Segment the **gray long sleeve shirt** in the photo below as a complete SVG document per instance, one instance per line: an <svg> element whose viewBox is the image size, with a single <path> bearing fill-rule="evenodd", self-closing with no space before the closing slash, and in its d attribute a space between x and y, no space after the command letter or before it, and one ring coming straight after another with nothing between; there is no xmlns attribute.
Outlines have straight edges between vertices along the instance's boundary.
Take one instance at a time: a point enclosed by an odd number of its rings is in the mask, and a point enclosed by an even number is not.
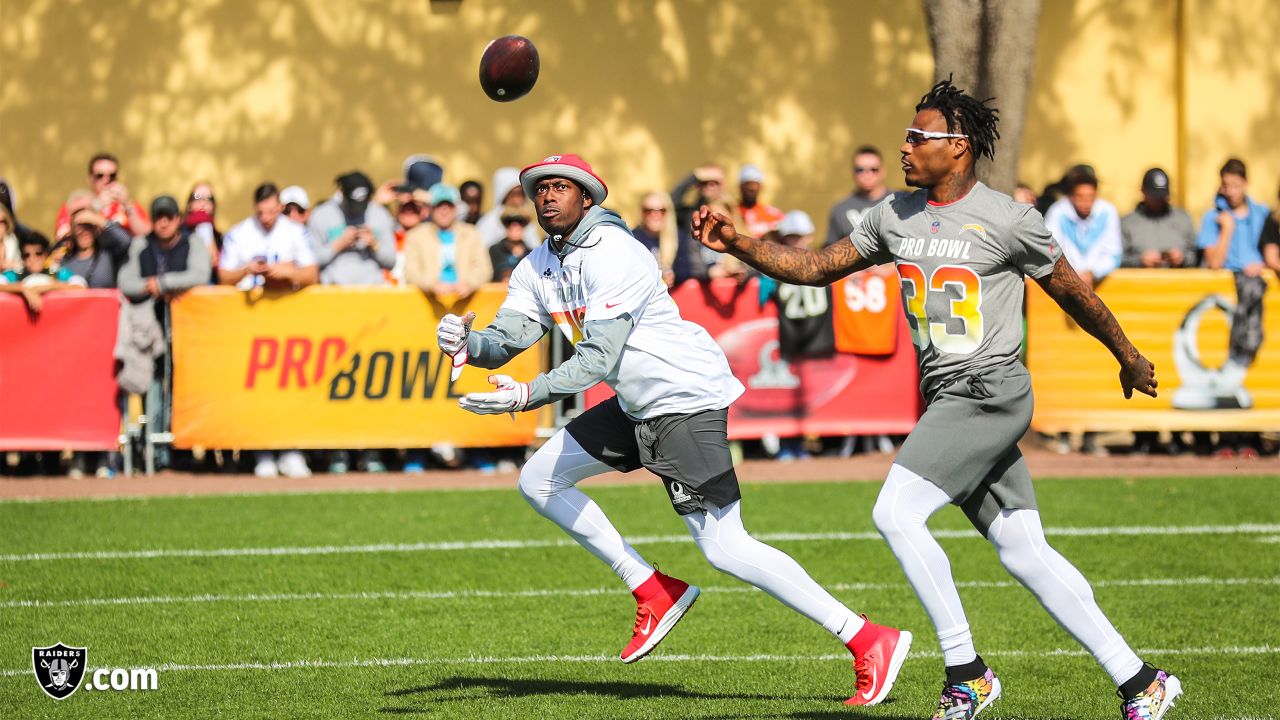
<svg viewBox="0 0 1280 720"><path fill-rule="evenodd" d="M377 249L353 246L340 251L333 250L333 243L350 223L337 200L329 200L314 208L307 224L310 241L320 267L320 281L327 285L383 285L386 281L382 271L392 269L397 261L394 234L395 220L385 208L372 203L368 206L362 223L371 230L377 242Z"/></svg>
<svg viewBox="0 0 1280 720"><path fill-rule="evenodd" d="M1163 214L1152 214L1140 203L1134 211L1124 216L1120 221L1123 246L1122 267L1142 267L1142 253L1149 251L1163 253L1170 250L1181 250L1184 255L1184 267L1194 267L1197 253L1196 231L1188 214L1180 208L1170 207Z"/></svg>
<svg viewBox="0 0 1280 720"><path fill-rule="evenodd" d="M618 362L634 323L630 316L624 315L614 319L588 322L583 326L583 339L576 344L574 355L553 370L539 375L530 382L530 400L526 409L533 409L589 389L605 378ZM490 326L468 335L468 364L495 370L538 341L549 329L515 310L501 309Z"/></svg>
<svg viewBox="0 0 1280 720"><path fill-rule="evenodd" d="M159 273L156 277L161 290L165 292L181 292L195 287L209 284L211 273L211 259L204 243L199 239L193 236L188 239L188 252L185 270ZM118 278L118 287L125 296L133 300L140 300L148 297L146 286L147 278L142 275L141 255L148 245L148 238L134 238L129 248L127 260L120 270Z"/></svg>

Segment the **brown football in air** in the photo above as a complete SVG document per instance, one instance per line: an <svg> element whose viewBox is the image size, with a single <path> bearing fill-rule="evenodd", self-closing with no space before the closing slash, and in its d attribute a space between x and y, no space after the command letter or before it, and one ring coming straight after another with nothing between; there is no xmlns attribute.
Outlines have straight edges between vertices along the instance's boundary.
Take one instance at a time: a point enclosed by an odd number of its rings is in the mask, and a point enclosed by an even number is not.
<svg viewBox="0 0 1280 720"><path fill-rule="evenodd" d="M540 67L539 55L534 45L528 38L517 35L507 35L491 41L485 48L480 61L479 76L481 87L490 99L500 102L509 102L524 96L532 90L538 78Z"/></svg>

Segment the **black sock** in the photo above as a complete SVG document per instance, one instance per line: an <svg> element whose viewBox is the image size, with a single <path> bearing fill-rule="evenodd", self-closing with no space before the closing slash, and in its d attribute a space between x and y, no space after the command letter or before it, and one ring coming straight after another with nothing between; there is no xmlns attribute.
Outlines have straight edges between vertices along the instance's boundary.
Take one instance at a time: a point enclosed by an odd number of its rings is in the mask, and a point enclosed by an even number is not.
<svg viewBox="0 0 1280 720"><path fill-rule="evenodd" d="M1156 680L1158 670L1148 663L1144 663L1142 668L1131 678L1120 685L1118 689L1119 695L1126 701L1132 699L1144 691Z"/></svg>
<svg viewBox="0 0 1280 720"><path fill-rule="evenodd" d="M982 677L986 672L988 668L980 656L975 656L975 660L962 665L946 667L946 680L948 684L957 684L973 680Z"/></svg>

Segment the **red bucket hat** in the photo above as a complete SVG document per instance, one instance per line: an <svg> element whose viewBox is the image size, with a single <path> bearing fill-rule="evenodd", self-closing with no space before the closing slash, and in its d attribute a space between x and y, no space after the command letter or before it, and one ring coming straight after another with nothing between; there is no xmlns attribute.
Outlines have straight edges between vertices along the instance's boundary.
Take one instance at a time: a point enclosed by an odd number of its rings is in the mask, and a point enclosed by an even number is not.
<svg viewBox="0 0 1280 720"><path fill-rule="evenodd" d="M532 201L534 194L534 187L540 179L548 177L565 177L579 184L593 200L593 204L601 205L609 192L603 180L594 173L590 165L576 154L549 155L541 161L524 168L520 174L519 179L525 195Z"/></svg>

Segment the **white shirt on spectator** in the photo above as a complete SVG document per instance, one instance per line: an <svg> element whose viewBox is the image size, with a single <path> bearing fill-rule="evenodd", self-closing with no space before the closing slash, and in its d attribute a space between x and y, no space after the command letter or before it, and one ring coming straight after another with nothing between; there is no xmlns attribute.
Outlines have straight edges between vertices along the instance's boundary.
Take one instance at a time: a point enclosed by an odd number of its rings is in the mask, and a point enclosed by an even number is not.
<svg viewBox="0 0 1280 720"><path fill-rule="evenodd" d="M1068 198L1064 197L1056 201L1046 212L1044 220L1046 226L1061 246L1068 263L1078 272L1090 272L1096 281L1102 279L1120 266L1122 255L1121 231L1119 214L1114 204L1100 198L1095 200L1088 218L1081 218Z"/></svg>
<svg viewBox="0 0 1280 720"><path fill-rule="evenodd" d="M292 262L299 268L313 266L318 263L308 240L305 227L281 215L276 221L270 231L266 231L254 216L234 225L224 236L223 247L218 267L225 270L238 270L257 258L264 258L268 264ZM237 285L238 289L247 290L263 282L262 277L247 274Z"/></svg>

